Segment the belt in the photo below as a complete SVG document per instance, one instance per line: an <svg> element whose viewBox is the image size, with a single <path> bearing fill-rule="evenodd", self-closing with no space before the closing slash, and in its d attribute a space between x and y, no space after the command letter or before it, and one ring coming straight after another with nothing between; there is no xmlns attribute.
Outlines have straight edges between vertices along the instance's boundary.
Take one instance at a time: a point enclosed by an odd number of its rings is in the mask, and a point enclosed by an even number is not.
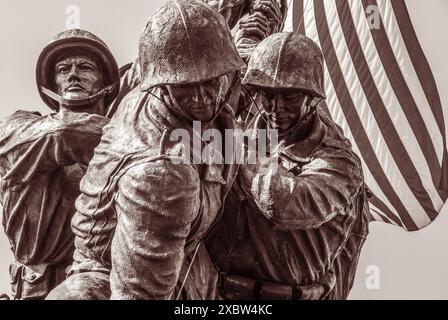
<svg viewBox="0 0 448 320"><path fill-rule="evenodd" d="M223 298L227 300L317 300L324 299L334 287L336 282L336 277L334 272L329 272L317 282L309 285L299 285L283 284L266 282L248 278L221 273L219 281L219 290Z"/></svg>

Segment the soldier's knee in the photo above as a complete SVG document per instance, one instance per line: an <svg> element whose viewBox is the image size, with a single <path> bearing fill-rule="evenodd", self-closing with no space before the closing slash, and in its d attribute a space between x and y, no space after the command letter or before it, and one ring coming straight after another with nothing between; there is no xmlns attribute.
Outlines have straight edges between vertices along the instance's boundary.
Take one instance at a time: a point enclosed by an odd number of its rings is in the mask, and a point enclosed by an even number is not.
<svg viewBox="0 0 448 320"><path fill-rule="evenodd" d="M57 287L51 291L45 300L106 300L110 298L110 288L109 275L98 272L86 272L73 275L69 277Z"/></svg>

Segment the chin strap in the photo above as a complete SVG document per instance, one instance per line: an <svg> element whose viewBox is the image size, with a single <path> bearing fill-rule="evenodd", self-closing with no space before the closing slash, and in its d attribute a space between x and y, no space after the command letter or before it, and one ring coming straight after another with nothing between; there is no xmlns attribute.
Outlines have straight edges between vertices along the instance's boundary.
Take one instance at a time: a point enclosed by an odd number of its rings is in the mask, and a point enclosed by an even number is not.
<svg viewBox="0 0 448 320"><path fill-rule="evenodd" d="M101 90L101 91L93 95L80 99L67 99L42 86L40 89L42 93L59 103L60 105L72 107L78 107L93 104L111 94L116 90L117 90L118 82L114 82L114 83Z"/></svg>
<svg viewBox="0 0 448 320"><path fill-rule="evenodd" d="M260 115L263 119L270 127L271 130L274 127L272 123L267 116L265 111L260 107L256 101L256 99L258 96L258 91L255 96L256 97L252 97L252 96L248 90L243 85L242 87L243 92L249 97L249 98L252 102L248 115L244 123L246 130L251 126L257 116ZM252 109L254 105L257 109L257 113L253 115L253 116L249 124L247 124L247 119L248 121L249 114L252 110Z"/></svg>
<svg viewBox="0 0 448 320"><path fill-rule="evenodd" d="M234 73L228 89L224 97L222 96L218 97L218 102L217 100L218 107L216 112L214 116L211 120L207 121L205 121L205 123L209 123L215 121L217 117L221 114L222 111L228 103L234 91L239 84L239 73ZM233 106L228 105L231 107Z"/></svg>

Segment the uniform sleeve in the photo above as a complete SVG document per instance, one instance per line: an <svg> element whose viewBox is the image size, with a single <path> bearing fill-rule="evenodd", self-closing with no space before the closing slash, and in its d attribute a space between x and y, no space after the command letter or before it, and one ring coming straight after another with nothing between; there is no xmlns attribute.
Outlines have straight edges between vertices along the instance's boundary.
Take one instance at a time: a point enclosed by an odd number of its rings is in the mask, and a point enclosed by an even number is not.
<svg viewBox="0 0 448 320"><path fill-rule="evenodd" d="M78 164L87 165L92 157L96 145L100 142L103 126L107 124L108 118L84 113L62 112L44 117L30 112L18 112L0 122L0 175L8 188L27 183L38 174L43 174L53 171L56 167Z"/></svg>
<svg viewBox="0 0 448 320"><path fill-rule="evenodd" d="M244 15L249 14L252 4L253 0L201 0L208 4L212 7L216 9L225 19L231 30L237 25L239 21ZM272 1L276 1L279 7L282 14L282 21L278 21L273 30L273 33L280 32L283 28L284 22L286 18L288 7L287 0L270 0Z"/></svg>
<svg viewBox="0 0 448 320"><path fill-rule="evenodd" d="M246 166L242 171L241 180L248 195L255 203L262 213L266 217L279 229L291 230L296 229L309 229L318 227L339 215L350 214L357 195L363 187L362 171L358 160L353 154L341 149L323 150L317 153L310 163L302 167L301 172L294 171L290 172L283 167L279 165L277 169L265 172L259 172L255 166Z"/></svg>
<svg viewBox="0 0 448 320"><path fill-rule="evenodd" d="M178 280L184 257L184 248L191 225L199 210L199 178L196 171L192 167L185 165L176 165L166 160L140 165L131 169L120 179L116 196L116 209L118 217L118 223L112 243L112 262L111 279L112 299L170 299Z"/></svg>
<svg viewBox="0 0 448 320"><path fill-rule="evenodd" d="M201 0L206 3L218 11L225 19L230 28L231 29L236 26L240 18L248 12L251 4L251 0Z"/></svg>

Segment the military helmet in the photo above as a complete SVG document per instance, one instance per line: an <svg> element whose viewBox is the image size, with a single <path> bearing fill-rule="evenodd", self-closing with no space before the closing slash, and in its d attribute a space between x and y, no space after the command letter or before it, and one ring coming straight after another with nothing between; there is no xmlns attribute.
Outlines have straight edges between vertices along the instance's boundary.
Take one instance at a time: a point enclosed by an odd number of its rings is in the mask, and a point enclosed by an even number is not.
<svg viewBox="0 0 448 320"><path fill-rule="evenodd" d="M106 44L99 38L92 33L88 31L77 29L70 29L57 34L48 45L44 48L39 57L36 68L36 81L40 95L44 101L51 109L58 110L61 101L69 105L83 105L95 102L104 97L106 108L110 105L118 94L120 77L117 62ZM71 52L75 53L80 52L91 54L97 60L105 78L105 88L95 95L85 99L77 100L70 100L64 99L55 93L55 64L59 58L66 54Z"/></svg>
<svg viewBox="0 0 448 320"><path fill-rule="evenodd" d="M324 63L322 51L316 43L308 37L290 32L280 32L272 35L263 40L256 48L253 52L248 65L246 75L242 82L243 84L258 87L277 89L287 89L303 91L315 97L325 99L326 97L324 86Z"/></svg>
<svg viewBox="0 0 448 320"><path fill-rule="evenodd" d="M192 0L170 0L152 16L149 19L140 39L139 57L142 77L141 90L145 91L155 86L166 84L182 84L204 82L241 69L245 65L238 54L229 29L225 20L219 13L203 2Z"/></svg>

